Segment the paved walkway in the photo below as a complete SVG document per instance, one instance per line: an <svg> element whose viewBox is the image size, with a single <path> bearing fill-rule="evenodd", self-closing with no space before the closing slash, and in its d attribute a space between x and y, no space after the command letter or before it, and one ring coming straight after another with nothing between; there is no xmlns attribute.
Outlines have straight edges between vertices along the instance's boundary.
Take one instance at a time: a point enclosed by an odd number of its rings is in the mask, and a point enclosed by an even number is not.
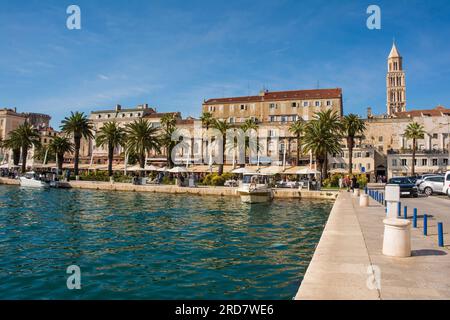
<svg viewBox="0 0 450 320"><path fill-rule="evenodd" d="M384 207L372 200L368 208L360 208L356 198L345 192L341 192L330 215L328 222L316 251L295 299L450 299L450 256L448 248L438 248L435 236L424 237L421 232L421 221L419 221L419 229L412 229L412 257L406 258L393 258L382 255L382 247L384 226L382 221L385 217Z"/></svg>

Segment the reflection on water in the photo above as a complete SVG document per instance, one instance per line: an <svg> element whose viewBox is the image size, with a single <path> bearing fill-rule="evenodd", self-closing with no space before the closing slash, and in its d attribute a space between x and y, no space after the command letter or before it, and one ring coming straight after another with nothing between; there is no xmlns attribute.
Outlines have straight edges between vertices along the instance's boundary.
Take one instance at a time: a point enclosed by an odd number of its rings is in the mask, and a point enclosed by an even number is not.
<svg viewBox="0 0 450 320"><path fill-rule="evenodd" d="M238 198L225 198L126 192L112 192L77 190L29 190L0 185L0 299L230 299L291 299L295 294L318 241L332 205L329 201L286 200L256 205L242 204ZM70 291L66 286L66 268L73 263L81 267L82 289Z"/></svg>

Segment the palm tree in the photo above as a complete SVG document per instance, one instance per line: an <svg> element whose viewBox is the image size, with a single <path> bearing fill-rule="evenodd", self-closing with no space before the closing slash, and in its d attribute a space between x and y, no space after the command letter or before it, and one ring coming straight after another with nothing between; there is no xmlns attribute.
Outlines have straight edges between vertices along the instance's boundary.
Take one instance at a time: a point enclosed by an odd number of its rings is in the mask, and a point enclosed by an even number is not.
<svg viewBox="0 0 450 320"><path fill-rule="evenodd" d="M323 178L327 176L326 158L328 153L338 153L342 151L340 141L341 137L339 133L339 117L334 113L327 111L316 113L314 118L305 125L304 135L302 140L303 150L314 154Z"/></svg>
<svg viewBox="0 0 450 320"><path fill-rule="evenodd" d="M170 169L174 163L171 155L172 151L176 144L176 141L172 141L172 135L176 128L176 117L175 113L165 113L161 119L161 123L163 130L161 141L165 148L166 149L167 165Z"/></svg>
<svg viewBox="0 0 450 320"><path fill-rule="evenodd" d="M246 133L251 130L255 130L257 133L257 131L259 127L257 123L254 119L250 118L251 119L246 119L244 123L241 126L242 132ZM244 151L246 154L247 150L251 151L249 152L254 151L258 152L259 148L259 145L257 140L256 142L256 146L250 144L250 137L247 135L245 135L245 146ZM245 164L241 164L240 167L245 167ZM255 139L258 139L257 135Z"/></svg>
<svg viewBox="0 0 450 320"><path fill-rule="evenodd" d="M120 146L124 145L126 136L124 129L119 126L116 122L107 122L100 128L96 136L95 142L97 147L102 147L106 146L108 150L108 175L111 177L113 174L112 168L114 153L114 149Z"/></svg>
<svg viewBox="0 0 450 320"><path fill-rule="evenodd" d="M202 126L206 128L206 132L205 137L206 138L205 145L206 155L208 155L209 154L208 149L209 145L208 147L209 142L208 140L209 136L208 134L209 128L213 125L215 120L213 117L212 113L208 112L203 112L201 116L200 117L201 123L202 121Z"/></svg>
<svg viewBox="0 0 450 320"><path fill-rule="evenodd" d="M27 122L26 122L22 124L16 129L15 129L11 135L12 139L16 140L17 146L20 144L21 151L22 163L21 169L22 173L26 171L26 162L28 154L28 150L33 147L40 147L40 136L37 130L33 128L33 126Z"/></svg>
<svg viewBox="0 0 450 320"><path fill-rule="evenodd" d="M412 139L413 140L412 151L412 174L414 177L415 173L415 163L417 144L417 140L419 139L423 139L425 134L425 132L424 127L420 124L416 122L411 122L407 127L404 132L404 136L408 139Z"/></svg>
<svg viewBox="0 0 450 320"><path fill-rule="evenodd" d="M74 141L74 172L75 176L78 176L79 170L79 153L81 141L82 138L89 139L93 139L93 127L91 122L83 112L71 112L71 116L65 118L62 122L61 129L65 134L73 137Z"/></svg>
<svg viewBox="0 0 450 320"><path fill-rule="evenodd" d="M203 126L208 130L210 126L212 126L214 123L214 119L212 115L212 113L208 112L203 112L200 118L201 121Z"/></svg>
<svg viewBox="0 0 450 320"><path fill-rule="evenodd" d="M296 156L297 160L297 165L298 165L300 161L301 143L301 137L304 132L305 126L305 124L303 120L297 120L290 125L289 130L291 133L295 135L297 142L297 152Z"/></svg>
<svg viewBox="0 0 450 320"><path fill-rule="evenodd" d="M57 169L57 175L59 175L62 170L64 159L64 154L66 153L70 153L74 152L74 144L66 137L60 136L56 136L53 140L49 145L49 150L56 155Z"/></svg>
<svg viewBox="0 0 450 320"><path fill-rule="evenodd" d="M158 128L152 126L150 122L141 118L140 119L126 125L125 130L127 137L125 145L127 153L131 154L137 157L139 163L142 170L145 166L145 160L146 154L153 150L159 151L161 146L161 142L158 136Z"/></svg>
<svg viewBox="0 0 450 320"><path fill-rule="evenodd" d="M340 143L341 136L342 130L342 126L340 120L340 116L334 110L328 109L330 110L317 112L314 117L314 118L319 120L331 133L339 137L339 145ZM325 179L328 175L328 152L326 152L324 156L324 161Z"/></svg>
<svg viewBox="0 0 450 320"><path fill-rule="evenodd" d="M221 131L220 132L222 136L222 147L221 145L222 151L222 160L220 164L219 163L218 174L220 175L224 174L223 173L224 164L225 160L226 138L226 134L227 130L231 128L230 124L225 121L219 120L215 120L213 123L213 127L219 131Z"/></svg>
<svg viewBox="0 0 450 320"><path fill-rule="evenodd" d="M360 119L358 115L354 114L350 114L345 116L342 120L342 128L343 134L346 138L347 142L347 147L349 151L349 175L353 174L352 173L353 165L353 151L355 144L355 137L360 136L363 134L366 128L364 121Z"/></svg>
<svg viewBox="0 0 450 320"><path fill-rule="evenodd" d="M11 131L13 132L10 132L9 137L2 142L2 147L8 149L12 150L13 163L16 167L19 164L20 158L21 143L18 136L15 131Z"/></svg>

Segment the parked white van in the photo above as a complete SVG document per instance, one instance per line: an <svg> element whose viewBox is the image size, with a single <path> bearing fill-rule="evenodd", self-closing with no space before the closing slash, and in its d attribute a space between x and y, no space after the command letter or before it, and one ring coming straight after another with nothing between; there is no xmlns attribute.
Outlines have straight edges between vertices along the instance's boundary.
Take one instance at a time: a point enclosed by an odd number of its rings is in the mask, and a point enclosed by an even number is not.
<svg viewBox="0 0 450 320"><path fill-rule="evenodd" d="M448 196L450 197L450 171L447 171L445 174L444 186L443 187L442 192Z"/></svg>

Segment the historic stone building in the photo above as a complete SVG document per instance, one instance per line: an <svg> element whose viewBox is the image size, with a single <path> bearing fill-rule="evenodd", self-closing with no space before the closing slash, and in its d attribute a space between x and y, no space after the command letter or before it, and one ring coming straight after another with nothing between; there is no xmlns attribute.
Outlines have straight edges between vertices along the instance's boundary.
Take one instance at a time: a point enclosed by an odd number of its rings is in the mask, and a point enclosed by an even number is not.
<svg viewBox="0 0 450 320"><path fill-rule="evenodd" d="M392 115L398 112L402 112L406 111L406 92L405 73L403 67L403 58L399 53L394 42L388 58L388 70L386 79L387 91L387 114Z"/></svg>
<svg viewBox="0 0 450 320"><path fill-rule="evenodd" d="M230 123L243 123L247 119L251 118L255 120L259 123L288 123L293 122L300 118L306 121L311 119L316 112L323 110L331 109L335 111L340 115L343 113L342 90L338 88L334 89L299 90L289 91L274 91L272 92L267 90L261 91L259 95L238 97L208 99L204 101L202 111L211 113L214 118L227 121Z"/></svg>
<svg viewBox="0 0 450 320"><path fill-rule="evenodd" d="M95 143L95 135L105 123L115 121L120 127L125 127L126 125L142 118L150 122L154 127L159 128L161 119L166 113L160 113L156 111L156 109L151 107L147 104L143 104L132 108L124 108L120 105L116 105L114 109L92 111L89 116L89 118L93 125L94 135L94 139L82 140L80 151L80 157L81 163L88 164L106 164L108 155L106 146L102 147L97 147ZM115 163L124 163L124 147L119 147L114 150ZM165 159L165 155L158 155L154 153L151 156L157 160L163 161ZM181 114L178 112L173 113L177 119L181 119ZM71 162L72 160L71 155L68 155L66 161Z"/></svg>
<svg viewBox="0 0 450 320"><path fill-rule="evenodd" d="M310 155L302 155L299 164L296 158L297 143L295 138L289 130L289 126L294 122L301 119L306 121L311 120L317 111L332 110L342 117L343 112L343 102L342 89L336 88L334 89L298 90L288 91L261 91L259 95L227 98L216 98L205 100L202 107L202 112L210 112L215 119L226 121L235 127L239 127L248 119L253 119L258 125L259 142L262 154L258 160L251 158L246 160L251 163L263 160L267 163L290 165L307 165L310 161ZM226 163L234 161L227 156Z"/></svg>
<svg viewBox="0 0 450 320"><path fill-rule="evenodd" d="M424 128L425 134L424 139L417 140L417 150L415 168L415 173L428 173L445 172L448 168L450 140L450 109L440 106L433 109L427 109L413 110L406 112L397 113L394 118L396 122L408 121L408 123L415 122L421 124ZM412 159L412 140L408 140L404 135L404 128L397 128L398 144L387 152L387 164L389 171L389 176L402 175L407 175L411 173Z"/></svg>
<svg viewBox="0 0 450 320"><path fill-rule="evenodd" d="M26 117L22 114L21 113L17 113L16 109L2 108L4 109L0 109L0 140L3 140L7 138L9 133L15 129L26 121Z"/></svg>

